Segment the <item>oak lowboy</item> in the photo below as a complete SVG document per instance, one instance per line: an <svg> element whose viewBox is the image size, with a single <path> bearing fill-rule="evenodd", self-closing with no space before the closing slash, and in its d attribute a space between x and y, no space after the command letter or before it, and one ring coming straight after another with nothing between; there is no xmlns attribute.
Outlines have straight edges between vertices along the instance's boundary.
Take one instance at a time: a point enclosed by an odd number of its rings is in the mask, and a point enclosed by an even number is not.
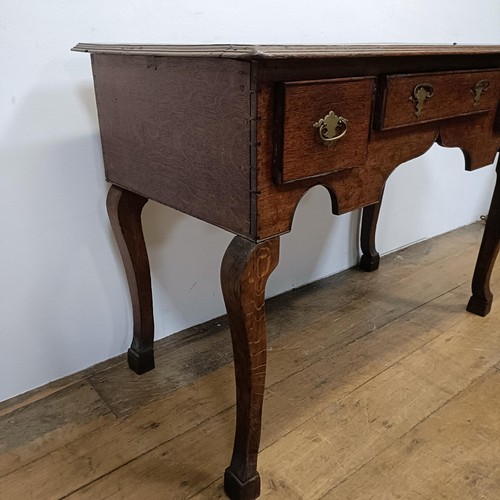
<svg viewBox="0 0 500 500"><path fill-rule="evenodd" d="M266 345L264 299L266 282L279 260L279 235L290 230L296 205L308 189L321 183L330 193L333 213L341 214L363 207L361 234L361 268L369 272L377 269L380 259L375 247L375 230L386 179L399 164L423 154L434 142L463 150L467 171L491 164L500 146L500 46L178 46L78 44L74 51L91 52L106 177L112 184L108 197L108 211L126 270L133 306L134 329L128 364L139 374L153 368L153 315L149 264L141 226L141 210L149 198L236 233L222 261L221 281L231 329L237 386L237 419L233 457L225 475L225 489L230 498L253 499L259 495L260 483L257 465L266 364ZM468 310L484 317L493 303L488 281L499 249L500 231L500 187L497 181L474 274Z"/></svg>

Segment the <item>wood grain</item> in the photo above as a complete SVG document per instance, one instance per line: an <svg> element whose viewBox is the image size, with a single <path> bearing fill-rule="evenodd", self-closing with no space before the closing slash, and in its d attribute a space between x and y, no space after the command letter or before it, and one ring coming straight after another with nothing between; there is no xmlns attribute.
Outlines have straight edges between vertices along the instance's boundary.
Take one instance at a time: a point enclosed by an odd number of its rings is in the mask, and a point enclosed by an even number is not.
<svg viewBox="0 0 500 500"><path fill-rule="evenodd" d="M422 47L362 50L358 48L226 46L221 47L101 46L76 48L92 52L106 175L116 186L110 193L110 215L127 271L134 307L135 328L132 352L152 354L152 307L149 271L139 215L147 197L237 233L223 260L221 278L232 339L236 373L237 407L236 434L231 464L225 474L225 490L232 498L255 499L261 491L257 466L266 365L266 344L264 304L265 284L278 261L278 236L290 229L296 205L308 189L319 184L327 188L336 215L366 206L362 235L363 252L376 260L375 231L378 210L386 181L397 166L424 153L434 143L463 149L467 170L489 165L500 144L497 124L500 92L499 48L488 50L437 48L426 51ZM397 396L384 407L379 396L394 379L401 385L406 371L414 376L424 354L407 353L399 365L379 374L378 385L370 379L343 396L348 403L331 411L331 404L304 415L307 419L287 428L280 413L274 415L287 433L279 435L279 445L268 447L273 458L284 456L278 474L267 476L285 498L300 498L305 488L315 498L325 494L382 449L463 388L495 362L498 339L487 339L488 354L476 359L488 323L481 324L470 337L463 332L477 319L469 315L442 334L433 330L430 341L441 360L454 337L466 337L448 348L452 359L462 356L461 372L455 373L452 361L424 368L436 382L418 402L402 398L414 414L382 429L372 441L372 451L360 446L358 435L350 436L362 415L353 407L352 393L369 399L368 387L377 395L372 406L378 414L397 407ZM171 452L170 431L157 431L161 444L153 446L151 436L123 425L121 432L145 439L136 450L120 450L123 466L112 460L105 467L82 467L80 456L72 465L81 469L64 495L93 497L119 495L130 490L130 478L139 477L145 484L137 494L144 496L153 490L179 450L190 454L195 415L189 414L179 446ZM222 457L225 441L219 440L193 458L200 468L175 464L162 493L176 498L189 496L215 479L207 468ZM309 141L311 124L329 112L333 106L349 120L351 135L328 155ZM487 295L489 278L498 249L498 221L495 197L478 264L474 293ZM421 122L411 121L411 104L398 105L401 96L431 70L442 74L432 76L436 95ZM199 425L213 437L217 422L226 430L231 424L227 408L213 415L214 401L201 405L207 419ZM494 80L480 104L471 112L461 97L466 89L469 104L471 87L486 74ZM311 418L341 424L312 439L305 426ZM431 294L442 286L432 265L426 272L425 294ZM374 328L394 302L389 299L375 315L367 316ZM300 479L302 454L313 463L313 472ZM410 381L410 392L423 393L427 385L415 376ZM337 459L322 456L329 447L344 453L336 470ZM411 288L408 278L401 278L394 289L404 297L404 286ZM368 432L376 430L375 419L367 421ZM446 282L465 273L461 266ZM378 103L374 117L375 128L370 114L373 104ZM314 331L307 331L308 344L315 338ZM302 371L294 365L290 380ZM344 435L353 440L354 449L345 443ZM215 450L217 457L211 464L208 456ZM286 447L301 453L283 454ZM338 325L352 320L339 316ZM360 308L360 314L368 315L369 308ZM150 424L160 429L159 418ZM10 474L5 489L14 483ZM180 492L174 478L181 477ZM413 75L402 75L411 66ZM377 97L372 95L376 79ZM449 271L459 262L454 258ZM285 414L297 408L291 404Z"/></svg>
<svg viewBox="0 0 500 500"><path fill-rule="evenodd" d="M465 390L409 432L397 440L387 449L341 484L328 492L322 499L369 500L384 498L462 498L467 499L494 498L500 490L500 477L498 473L500 442L500 423L498 416L500 409L498 394L500 390L500 374L497 368L492 368Z"/></svg>
<svg viewBox="0 0 500 500"><path fill-rule="evenodd" d="M485 115L471 115L467 119L463 118L442 125L439 130L439 135L436 142L445 147L458 147L462 152L464 156L466 171L472 171L493 163L500 146L500 131L495 129L493 125L494 117L494 113L490 112Z"/></svg>
<svg viewBox="0 0 500 500"><path fill-rule="evenodd" d="M327 188L332 200L332 212L337 215L378 202L387 178L394 169L402 163L424 153L436 140L437 132L430 124L423 125L409 134L396 130L383 133L372 131L366 163L362 167L339 171L328 175L284 185L278 185L272 182L273 156L273 140L266 131L272 127L274 90L272 85L261 85L258 96L258 122L257 135L258 139L257 158L257 238L263 239L290 231L296 206L307 190L316 185L321 185Z"/></svg>
<svg viewBox="0 0 500 500"><path fill-rule="evenodd" d="M274 179L279 183L286 183L324 174L343 169L361 166L365 163L371 119L372 100L375 78L363 78L328 80L301 82L285 82L275 87L274 130L276 144L274 150ZM347 134L337 142L327 147L320 138L318 129L312 125L327 115L331 110L347 120Z"/></svg>
<svg viewBox="0 0 500 500"><path fill-rule="evenodd" d="M268 278L277 265L279 258L279 239L274 239L263 243L255 244L237 236L230 244L223 258L221 269L221 283L228 316L232 340L236 382L236 402L237 410L235 439L231 463L225 473L225 490L231 499L251 500L258 497L260 492L260 479L257 469L257 459L260 440L262 408L264 393L266 371L267 343L265 327L265 289Z"/></svg>
<svg viewBox="0 0 500 500"><path fill-rule="evenodd" d="M79 52L86 52L102 54L151 55L178 57L188 57L229 58L250 60L261 59L290 59L336 57L377 57L384 56L389 58L405 56L446 56L475 55L488 54L500 56L500 45L431 45L393 45L389 44L377 45L256 45L230 44L196 45L185 45L121 44L103 44L79 43L71 50Z"/></svg>
<svg viewBox="0 0 500 500"><path fill-rule="evenodd" d="M383 130L450 118L497 109L500 96L500 71L495 71L426 73L403 75L389 75L383 78L382 88L378 91L383 93L379 115L376 119L379 128ZM420 116L416 116L416 103L412 100L414 88L421 83L431 84L434 94L424 102ZM481 79L489 81L489 86L475 106L472 90Z"/></svg>
<svg viewBox="0 0 500 500"><path fill-rule="evenodd" d="M332 201L332 213L341 214L379 202L388 177L399 165L423 154L436 142L445 147L460 147L464 153L465 167L468 171L491 164L500 146L500 133L493 128L494 111L477 114L438 123L425 123L416 127L395 129L384 131L371 130L366 161L362 166L288 184L278 185L273 182L273 140L267 132L272 127L274 94L274 85L261 84L258 92L257 163L257 239L261 240L290 231L296 207L303 195L313 186L322 185L328 190Z"/></svg>
<svg viewBox="0 0 500 500"><path fill-rule="evenodd" d="M130 57L118 55L93 55L93 70L106 178L112 183L238 234L250 236L250 179L249 156L250 112L249 64L241 61L179 58L172 59L142 56Z"/></svg>
<svg viewBox="0 0 500 500"><path fill-rule="evenodd" d="M421 373L418 368L425 359L436 369L446 360L446 367L460 366L460 384L487 366L496 352L490 343L498 337L495 326L498 321L496 307L489 318L481 319L468 314L462 309L468 294L469 272L481 234L480 223L419 244L383 258L383 272L366 274L350 270L270 301L268 329L270 337L268 385L262 447L277 446L281 438L299 426L315 425L315 415L341 401L355 389L368 383L387 388L375 394L381 404L387 398L398 398L401 386L389 376L398 372L402 360L421 351L421 356L413 368L406 362L406 372ZM119 376L126 368L112 367L118 374L107 381L104 373L102 385L110 384L105 393L116 409L122 394L125 406L133 405L122 418L31 461L26 448L18 469L0 480L0 489L6 497L33 498L100 498L113 494L118 497L189 498L198 493L197 499L223 498L221 473L231 450L234 422L232 366L227 365L170 391L156 385L154 379L141 386L143 392L152 394L134 402L126 399L127 391ZM285 470L267 458L259 464L269 473L262 486L266 498L293 498L295 484L303 488L302 498L316 498L305 486L304 478L315 472L308 465L309 456L303 456L303 466L293 486L279 475ZM379 427L373 423L374 434L370 434L362 417L365 407L353 407L361 413L352 434L370 440L379 434ZM162 379L174 379L182 367L165 362L143 377L150 377L163 371ZM451 330L450 340L441 342L442 350L430 349L430 341ZM185 353L186 365L197 355L197 341ZM384 376L385 384L371 382L392 366L397 370ZM336 468L331 461L339 451L332 451L332 455L323 455L330 465L329 476ZM434 477L430 471L422 479L422 486ZM412 393L409 386L407 396L426 394L424 390ZM353 441L345 452L354 451L358 441ZM389 417L397 420L401 406L393 406L399 410ZM474 332L474 345L469 343L470 331ZM492 277L495 287L499 277L495 271ZM492 340L479 339L488 332ZM164 349L176 351L171 343ZM356 414L343 413L348 419Z"/></svg>
<svg viewBox="0 0 500 500"><path fill-rule="evenodd" d="M263 450L260 455L261 474L268 479L263 485L262 495L266 498L273 493L272 484L282 484L299 495L306 490L309 498L321 498L326 492L349 476L420 422L437 410L498 362L499 357L500 339L491 335L492 323L480 323L471 315L441 335L432 340L424 347L410 354L374 378L310 417L310 421L304 422L273 445Z"/></svg>
<svg viewBox="0 0 500 500"><path fill-rule="evenodd" d="M313 358L320 356L328 349L337 349L369 333L375 325L379 327L410 311L416 301L431 301L457 283L468 283L476 249L482 234L482 223L456 231L444 238L435 238L393 255L392 260L385 259L383 273L376 275L367 275L361 285L356 272L341 273L316 283L286 293L266 301L266 325L267 337L277 351L285 350L291 357L280 356L268 368L267 378L273 383L298 371ZM138 377L124 367L122 362L90 377L89 381L116 416L125 418L144 407L230 363L232 359L231 344L227 318L218 318L155 342L155 359L158 367L169 366L169 370L157 369ZM326 342L321 336L321 325L335 321L335 334ZM397 308L390 295L376 291L389 289L398 282ZM411 263L425 254L427 266L425 271ZM462 311L467 300L466 296L456 299L456 307ZM426 287L416 291L412 284L416 280L425 281ZM445 266L451 251L456 256L457 264Z"/></svg>
<svg viewBox="0 0 500 500"><path fill-rule="evenodd" d="M457 298L448 296L430 304L422 309L387 325L375 334L366 336L358 342L349 344L341 349L332 349L322 357L308 363L300 370L276 383L269 381L265 397L264 430L262 438L262 450L276 445L299 425L309 423L313 415L330 406L332 401L338 400L369 381L373 376L420 348L441 333L440 328L449 328L468 314L455 308L452 301ZM191 498L205 484L207 489L201 491L196 498L210 499L218 498L214 486L223 499L221 472L232 446L233 412L231 407L203 422L200 427L159 446L149 454L141 456L71 496L72 499L91 498L96 495L137 495L151 497ZM263 498L282 497L291 490L271 477L263 479ZM316 325L316 331L325 341L334 336L335 328L331 321L325 320ZM270 361L277 362L283 356L292 356L289 348L270 350ZM437 329L428 328L429 321L435 322ZM460 295L466 297L467 291L465 286ZM304 466L304 475L311 470ZM217 479L213 487L208 486ZM286 460L287 452L281 459ZM278 470L280 461L275 464ZM428 316L431 309L435 312Z"/></svg>
<svg viewBox="0 0 500 500"><path fill-rule="evenodd" d="M265 397L264 430L262 448L266 448L285 436L297 426L308 421L313 414L329 406L331 399L345 395L370 380L373 374L383 370L439 335L441 331L452 327L467 315L463 309L456 307L457 298L465 299L468 290L465 285L462 290L432 301L426 306L387 324L377 331L380 335L368 335L358 342L349 344L340 350L331 347L313 362L306 362L293 375L282 378L281 367L289 367L295 355L304 353L306 359L308 346L318 341L324 343L335 337L337 323L330 317L316 323L313 327L302 332L302 345L299 351L283 339L284 347L270 350L270 367L275 367L276 378L269 381ZM150 454L141 456L78 492L71 498L90 498L98 494L106 495L135 494L147 496L170 496L174 498L190 498L203 483L208 484L217 478L231 449L231 437L233 426L233 409L228 409L203 422L199 429L194 429L179 437L152 450ZM274 492L269 491L269 479L263 483L265 498ZM222 381L212 379L216 391L222 392ZM209 494L199 496L203 498L216 498L209 487ZM280 360L284 355L289 361ZM436 325L435 329L430 328L430 324Z"/></svg>
<svg viewBox="0 0 500 500"><path fill-rule="evenodd" d="M17 470L25 464L36 460L64 446L114 422L116 418L109 408L87 381L81 381L39 400L18 408L0 418L0 478Z"/></svg>

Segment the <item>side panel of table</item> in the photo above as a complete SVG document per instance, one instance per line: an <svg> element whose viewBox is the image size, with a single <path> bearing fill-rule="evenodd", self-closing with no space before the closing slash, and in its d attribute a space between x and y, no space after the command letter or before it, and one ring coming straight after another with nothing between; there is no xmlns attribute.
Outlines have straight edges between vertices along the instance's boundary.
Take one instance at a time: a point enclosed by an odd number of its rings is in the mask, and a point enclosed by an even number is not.
<svg viewBox="0 0 500 500"><path fill-rule="evenodd" d="M138 56L94 54L92 60L106 177L109 182L243 236L251 236L250 147L251 95L250 84L250 63L243 61L196 58L166 58L151 56Z"/></svg>

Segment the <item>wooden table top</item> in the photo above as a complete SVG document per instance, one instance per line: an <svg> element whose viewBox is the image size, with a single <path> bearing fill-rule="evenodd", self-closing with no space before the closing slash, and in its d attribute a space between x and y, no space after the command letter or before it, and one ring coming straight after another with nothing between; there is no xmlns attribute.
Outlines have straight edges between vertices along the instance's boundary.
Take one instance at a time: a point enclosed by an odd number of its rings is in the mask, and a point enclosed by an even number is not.
<svg viewBox="0 0 500 500"><path fill-rule="evenodd" d="M200 57L223 58L246 60L270 59L305 58L373 57L392 56L396 57L411 56L438 56L483 54L500 55L500 45L386 45L382 44L374 45L233 45L169 45L135 44L108 44L78 43L72 51L106 54L137 55L149 55L179 57Z"/></svg>

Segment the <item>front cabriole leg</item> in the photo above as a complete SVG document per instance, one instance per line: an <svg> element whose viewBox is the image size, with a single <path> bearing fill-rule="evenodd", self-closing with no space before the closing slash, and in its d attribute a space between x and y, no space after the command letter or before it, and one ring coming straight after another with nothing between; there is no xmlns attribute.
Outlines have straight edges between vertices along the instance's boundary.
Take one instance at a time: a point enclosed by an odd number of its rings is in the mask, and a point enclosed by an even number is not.
<svg viewBox="0 0 500 500"><path fill-rule="evenodd" d="M125 189L112 185L107 195L107 208L110 221L120 252L125 269L130 292L133 314L133 340L128 352L128 359L129 367L138 374L144 373L154 368L153 342L154 338L154 327L150 267L142 229L141 212L148 199Z"/></svg>
<svg viewBox="0 0 500 500"><path fill-rule="evenodd" d="M225 471L224 485L227 495L234 500L249 500L257 498L260 493L260 479L257 469L257 459L260 439L262 407L265 383L266 365L265 289L268 277L278 264L279 256L279 239L275 238L261 243L254 243L238 236L232 240L223 258L221 269L221 284L228 315L232 340L236 382L237 408L235 440L231 464Z"/></svg>

